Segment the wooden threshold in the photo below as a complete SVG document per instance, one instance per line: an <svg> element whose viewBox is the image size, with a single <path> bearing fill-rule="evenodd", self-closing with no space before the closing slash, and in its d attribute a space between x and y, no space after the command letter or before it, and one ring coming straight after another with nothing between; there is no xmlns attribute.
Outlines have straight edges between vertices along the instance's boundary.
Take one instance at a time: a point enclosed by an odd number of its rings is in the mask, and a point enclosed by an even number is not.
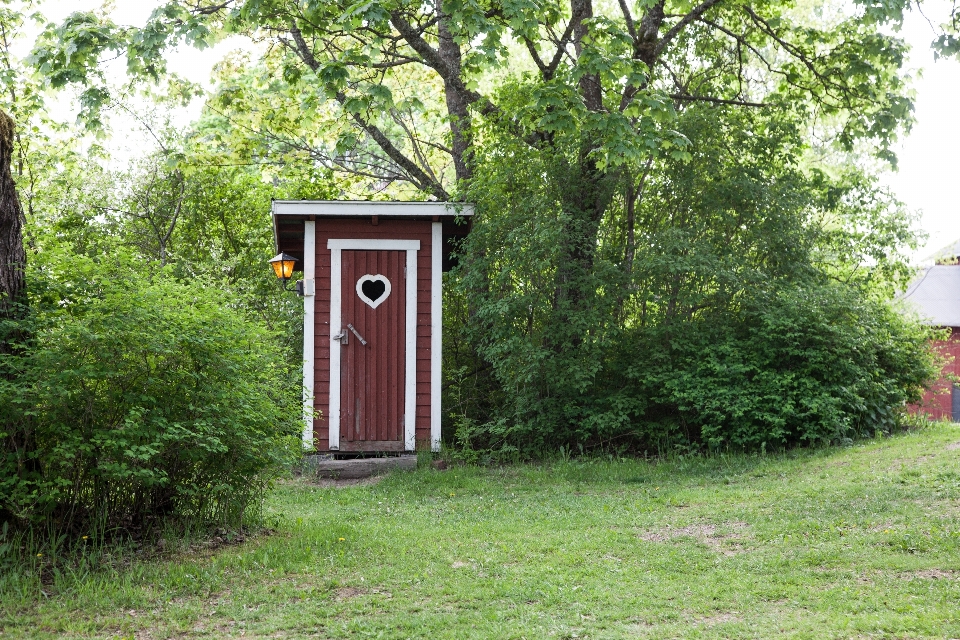
<svg viewBox="0 0 960 640"><path fill-rule="evenodd" d="M341 438L339 452L377 452L381 451L386 452L392 452L405 451L404 442L400 440L384 441L346 441Z"/></svg>

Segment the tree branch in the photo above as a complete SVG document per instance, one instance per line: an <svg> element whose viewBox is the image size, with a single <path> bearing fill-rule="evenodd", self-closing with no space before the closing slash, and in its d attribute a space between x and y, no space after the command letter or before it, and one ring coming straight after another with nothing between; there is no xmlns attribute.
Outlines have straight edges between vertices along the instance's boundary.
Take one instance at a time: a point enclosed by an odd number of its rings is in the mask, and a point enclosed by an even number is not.
<svg viewBox="0 0 960 640"><path fill-rule="evenodd" d="M628 31L635 43L638 39L638 35L635 26L633 18L627 5L625 0L619 0L619 5L625 20Z"/></svg>
<svg viewBox="0 0 960 640"><path fill-rule="evenodd" d="M687 14L662 37L657 44L653 54L654 59L658 58L669 43L685 28L692 22L699 19L706 11L724 0L706 0Z"/></svg>
<svg viewBox="0 0 960 640"><path fill-rule="evenodd" d="M435 181L420 167L400 151L379 128L362 117L357 113L349 113L356 124L370 136L389 158L408 174L411 182L423 191L430 193L440 200L450 200L450 196L439 182ZM317 71L320 66L298 28L293 24L289 30L295 42L298 53L301 58L313 71ZM342 107L346 102L348 97L342 92L337 92L335 98Z"/></svg>
<svg viewBox="0 0 960 640"><path fill-rule="evenodd" d="M527 36L522 36L523 41L534 62L540 71L542 76L546 76L547 67L540 57L533 42Z"/></svg>
<svg viewBox="0 0 960 640"><path fill-rule="evenodd" d="M766 107L771 105L763 103L739 100L718 98L707 96L702 96L686 94L671 94L670 98L676 100L694 102L708 102L710 103L754 107Z"/></svg>
<svg viewBox="0 0 960 640"><path fill-rule="evenodd" d="M391 13L391 23L405 40L423 59L424 64L438 73L443 81L451 86L462 98L466 104L471 105L479 103L480 113L484 115L499 113L499 108L488 99L477 92L467 88L459 74L454 72L435 49L422 37L422 32L405 20L398 10Z"/></svg>
<svg viewBox="0 0 960 640"><path fill-rule="evenodd" d="M562 59L573 32L574 27L574 23L571 19L557 44L557 50L553 58L544 72L544 80L551 80Z"/></svg>

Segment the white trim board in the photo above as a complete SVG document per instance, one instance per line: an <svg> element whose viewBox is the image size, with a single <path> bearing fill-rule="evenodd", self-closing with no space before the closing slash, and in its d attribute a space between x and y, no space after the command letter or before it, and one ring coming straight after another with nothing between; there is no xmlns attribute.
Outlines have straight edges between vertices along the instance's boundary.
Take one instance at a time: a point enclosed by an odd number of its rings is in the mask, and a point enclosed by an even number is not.
<svg viewBox="0 0 960 640"><path fill-rule="evenodd" d="M431 252L431 386L430 430L431 434L431 451L438 452L440 448L441 430L441 382L442 348L442 260L443 249L442 223L435 221L432 225Z"/></svg>
<svg viewBox="0 0 960 640"><path fill-rule="evenodd" d="M289 215L306 216L360 217L373 216L425 217L440 216L474 216L474 205L465 203L431 202L383 202L355 201L322 201L276 200L272 204L272 212L274 216L285 216Z"/></svg>
<svg viewBox="0 0 960 640"><path fill-rule="evenodd" d="M407 251L411 250L416 251L420 249L420 240L396 240L374 239L328 239L328 249L335 250L402 250Z"/></svg>
<svg viewBox="0 0 960 640"><path fill-rule="evenodd" d="M339 450L341 408L340 403L341 379L341 343L331 338L342 330L342 250L395 250L406 251L406 295L404 421L404 445L406 450L415 450L416 388L416 325L417 303L417 252L420 248L420 240L350 239L329 239L327 245L331 252L330 309L330 390L328 423L329 427L329 450Z"/></svg>
<svg viewBox="0 0 960 640"><path fill-rule="evenodd" d="M316 248L315 222L307 221L305 227L303 271L304 275L304 291L303 374L303 405L304 427L302 437L303 448L309 450L314 448L314 440L315 382L315 282Z"/></svg>

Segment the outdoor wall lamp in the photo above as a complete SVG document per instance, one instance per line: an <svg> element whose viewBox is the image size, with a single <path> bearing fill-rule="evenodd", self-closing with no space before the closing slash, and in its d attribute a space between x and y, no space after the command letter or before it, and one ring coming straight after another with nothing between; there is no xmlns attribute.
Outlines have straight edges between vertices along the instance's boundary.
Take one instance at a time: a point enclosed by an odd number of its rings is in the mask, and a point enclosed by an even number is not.
<svg viewBox="0 0 960 640"><path fill-rule="evenodd" d="M294 257L284 253L280 253L269 261L277 277L281 282L282 287L286 292L291 290L287 285L293 273L295 263L299 261Z"/></svg>

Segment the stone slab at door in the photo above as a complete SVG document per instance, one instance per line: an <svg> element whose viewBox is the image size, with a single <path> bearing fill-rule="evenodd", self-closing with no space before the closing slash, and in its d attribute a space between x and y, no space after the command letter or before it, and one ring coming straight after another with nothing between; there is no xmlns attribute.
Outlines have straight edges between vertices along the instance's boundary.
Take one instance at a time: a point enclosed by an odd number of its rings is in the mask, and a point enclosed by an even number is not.
<svg viewBox="0 0 960 640"><path fill-rule="evenodd" d="M406 251L393 251L344 250L341 259L341 330L346 329L345 338L341 340L340 437L340 451L402 450L404 441L405 335L405 312L406 284L404 274Z"/></svg>
<svg viewBox="0 0 960 640"><path fill-rule="evenodd" d="M396 451L413 450L415 445L416 364L417 254L420 241L388 240L331 240L327 243L331 251L331 294L330 317L331 342L330 363L330 449L342 451Z"/></svg>

